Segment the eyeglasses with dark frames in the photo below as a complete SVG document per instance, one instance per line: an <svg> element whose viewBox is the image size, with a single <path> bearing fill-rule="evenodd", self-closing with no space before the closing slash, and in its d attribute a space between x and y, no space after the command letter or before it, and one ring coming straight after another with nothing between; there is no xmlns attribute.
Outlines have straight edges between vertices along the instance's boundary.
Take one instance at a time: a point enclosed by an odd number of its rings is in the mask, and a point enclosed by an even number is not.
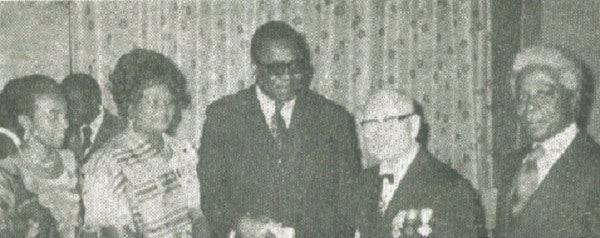
<svg viewBox="0 0 600 238"><path fill-rule="evenodd" d="M270 64L265 64L258 62L257 63L258 66L264 69L271 75L277 76L281 76L285 74L287 69L287 73L291 75L299 75L305 73L309 68L308 64L305 60L301 59L298 59L287 62L280 61L269 63Z"/></svg>
<svg viewBox="0 0 600 238"><path fill-rule="evenodd" d="M377 123L382 123L394 120L402 121L414 115L416 115L416 113L412 113L408 114L395 116L391 116L382 118L372 119L367 119L360 122L360 125L363 127L370 125L373 125Z"/></svg>

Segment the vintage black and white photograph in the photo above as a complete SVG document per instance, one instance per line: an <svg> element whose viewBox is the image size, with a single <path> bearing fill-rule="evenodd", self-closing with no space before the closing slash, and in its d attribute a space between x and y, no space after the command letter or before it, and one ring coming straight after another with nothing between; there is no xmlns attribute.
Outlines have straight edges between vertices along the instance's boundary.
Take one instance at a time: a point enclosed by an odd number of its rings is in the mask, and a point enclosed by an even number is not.
<svg viewBox="0 0 600 238"><path fill-rule="evenodd" d="M600 238L600 109L597 90L600 79L600 1L592 0L181 0L0 1L0 238L461 238Z"/></svg>

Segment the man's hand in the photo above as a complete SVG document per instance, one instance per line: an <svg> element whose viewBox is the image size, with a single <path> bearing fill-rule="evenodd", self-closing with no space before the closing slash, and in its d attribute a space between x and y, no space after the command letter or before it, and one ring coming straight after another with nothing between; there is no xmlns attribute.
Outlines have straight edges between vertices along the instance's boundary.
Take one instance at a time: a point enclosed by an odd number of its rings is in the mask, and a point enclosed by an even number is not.
<svg viewBox="0 0 600 238"><path fill-rule="evenodd" d="M268 236L266 237L281 238L294 238L295 234L295 232L293 228L288 227L284 227L282 223L279 223L271 222L267 224Z"/></svg>
<svg viewBox="0 0 600 238"><path fill-rule="evenodd" d="M253 218L245 216L240 219L238 226L238 230L237 234L242 238L265 238L270 237L269 234L270 234L269 229L273 223L270 219L265 217L263 218Z"/></svg>

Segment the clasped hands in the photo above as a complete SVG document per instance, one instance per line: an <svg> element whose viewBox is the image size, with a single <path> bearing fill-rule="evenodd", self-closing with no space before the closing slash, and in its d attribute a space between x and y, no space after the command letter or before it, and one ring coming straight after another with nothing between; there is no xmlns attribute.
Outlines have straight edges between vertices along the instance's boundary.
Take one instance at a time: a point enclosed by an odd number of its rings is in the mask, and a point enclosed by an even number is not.
<svg viewBox="0 0 600 238"><path fill-rule="evenodd" d="M265 217L254 218L247 216L245 216L240 219L238 226L238 236L242 238L294 238L294 232L293 228L284 227L282 223L279 223L269 218Z"/></svg>

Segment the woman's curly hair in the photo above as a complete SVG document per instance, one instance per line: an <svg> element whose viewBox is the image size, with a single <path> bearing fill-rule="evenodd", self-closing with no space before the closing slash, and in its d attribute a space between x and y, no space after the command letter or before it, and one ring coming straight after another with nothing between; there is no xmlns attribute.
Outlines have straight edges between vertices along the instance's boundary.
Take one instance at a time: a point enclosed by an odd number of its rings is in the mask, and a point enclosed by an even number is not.
<svg viewBox="0 0 600 238"><path fill-rule="evenodd" d="M176 108L173 119L167 133L172 134L181 120L181 110L188 107L190 103L190 96L186 89L186 78L174 63L168 58L162 54L148 49L134 49L120 57L113 71L109 76L109 80L111 83L111 92L118 109L118 113L121 117L126 118L130 116L128 111L129 107L138 103L142 97L144 90L150 86L161 84L166 85L175 98Z"/></svg>

